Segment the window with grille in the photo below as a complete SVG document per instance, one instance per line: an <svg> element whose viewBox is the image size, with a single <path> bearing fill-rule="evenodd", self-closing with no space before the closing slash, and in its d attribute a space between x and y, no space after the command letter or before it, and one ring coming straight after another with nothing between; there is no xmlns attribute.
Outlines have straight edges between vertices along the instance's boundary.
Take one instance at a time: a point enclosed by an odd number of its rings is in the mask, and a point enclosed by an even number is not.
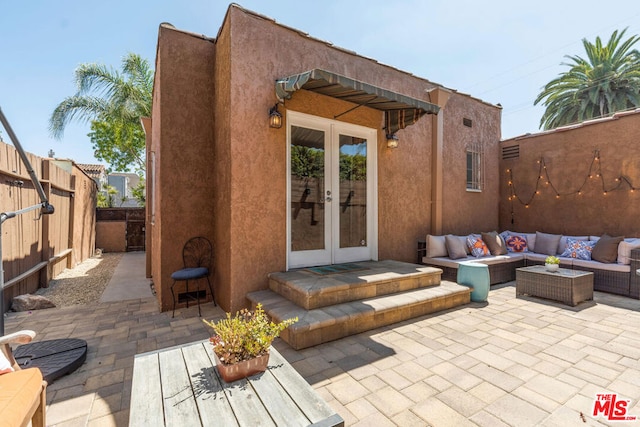
<svg viewBox="0 0 640 427"><path fill-rule="evenodd" d="M466 154L467 176L467 180L466 187L467 191L482 191L483 183L483 152L481 144L473 144L467 148Z"/></svg>

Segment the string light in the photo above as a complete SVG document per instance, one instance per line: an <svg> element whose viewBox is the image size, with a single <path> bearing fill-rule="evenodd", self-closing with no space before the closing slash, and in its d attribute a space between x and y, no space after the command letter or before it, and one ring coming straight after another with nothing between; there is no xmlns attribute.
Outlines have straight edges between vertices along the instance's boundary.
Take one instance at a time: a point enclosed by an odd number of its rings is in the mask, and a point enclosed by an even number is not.
<svg viewBox="0 0 640 427"><path fill-rule="evenodd" d="M523 198L517 193L515 181L513 175L513 168L506 169L508 181L509 191L508 199L511 203L511 208L512 224L514 221L513 201L517 201L528 209L535 197L541 194L539 188L541 181L555 193L555 198L559 200L561 196L566 196L575 195L582 196L584 188L590 179L597 178L601 181L602 195L606 197L610 191L623 190L623 186L627 186L632 194L640 187L635 187L629 179L621 174L613 180L616 184L609 188L607 188L603 174L602 174L599 150L596 149L588 171L582 184L577 190L566 192L561 192L557 190L549 176L544 156L535 162L539 165L538 178L533 191L528 198Z"/></svg>

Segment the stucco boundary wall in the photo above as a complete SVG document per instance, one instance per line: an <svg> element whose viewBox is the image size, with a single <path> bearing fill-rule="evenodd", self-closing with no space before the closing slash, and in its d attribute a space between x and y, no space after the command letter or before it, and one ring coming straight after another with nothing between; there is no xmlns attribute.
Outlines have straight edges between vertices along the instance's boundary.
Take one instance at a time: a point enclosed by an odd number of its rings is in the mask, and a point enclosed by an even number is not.
<svg viewBox="0 0 640 427"><path fill-rule="evenodd" d="M49 281L65 269L73 266L94 255L95 247L95 213L97 184L71 161L62 162L70 167L65 168L55 165L56 160L43 158L27 153L30 163L43 186L45 194L55 209L54 214L41 216L38 209L6 220L2 226L2 252L5 288L3 312L7 311L14 296L35 292L40 287L48 286ZM0 142L0 212L12 212L40 204L39 196L30 179L29 174L13 146Z"/></svg>
<svg viewBox="0 0 640 427"><path fill-rule="evenodd" d="M640 133L640 110L618 113L611 117L584 122L576 125L501 141L499 229L526 232L538 231L566 235L601 235L605 233L614 236L637 237L640 233L640 148L638 140Z"/></svg>

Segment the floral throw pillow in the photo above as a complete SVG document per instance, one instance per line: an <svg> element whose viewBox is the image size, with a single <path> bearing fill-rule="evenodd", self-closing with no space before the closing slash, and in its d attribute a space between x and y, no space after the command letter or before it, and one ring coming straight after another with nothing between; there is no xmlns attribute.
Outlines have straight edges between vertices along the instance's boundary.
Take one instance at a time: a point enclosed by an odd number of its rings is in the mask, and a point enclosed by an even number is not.
<svg viewBox="0 0 640 427"><path fill-rule="evenodd" d="M509 252L527 252L527 241L525 237L517 235L510 235L505 239L505 243Z"/></svg>
<svg viewBox="0 0 640 427"><path fill-rule="evenodd" d="M584 260L591 260L591 255L594 247L597 241L588 241L576 240L571 238L567 238L567 242L564 252L559 256L564 257L574 258Z"/></svg>
<svg viewBox="0 0 640 427"><path fill-rule="evenodd" d="M489 254L489 250L487 246L482 239L470 235L467 238L467 245L470 250L472 256L478 257L485 256Z"/></svg>

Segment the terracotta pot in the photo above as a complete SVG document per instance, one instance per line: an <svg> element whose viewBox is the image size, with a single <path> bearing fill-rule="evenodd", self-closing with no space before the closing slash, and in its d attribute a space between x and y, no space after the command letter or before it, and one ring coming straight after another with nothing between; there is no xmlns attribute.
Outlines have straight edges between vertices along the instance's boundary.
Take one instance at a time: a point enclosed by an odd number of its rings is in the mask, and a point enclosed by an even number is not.
<svg viewBox="0 0 640 427"><path fill-rule="evenodd" d="M244 361L231 365L224 364L219 360L218 356L214 353L217 368L223 380L228 383L263 372L267 369L269 358L269 353L256 357L256 358Z"/></svg>

